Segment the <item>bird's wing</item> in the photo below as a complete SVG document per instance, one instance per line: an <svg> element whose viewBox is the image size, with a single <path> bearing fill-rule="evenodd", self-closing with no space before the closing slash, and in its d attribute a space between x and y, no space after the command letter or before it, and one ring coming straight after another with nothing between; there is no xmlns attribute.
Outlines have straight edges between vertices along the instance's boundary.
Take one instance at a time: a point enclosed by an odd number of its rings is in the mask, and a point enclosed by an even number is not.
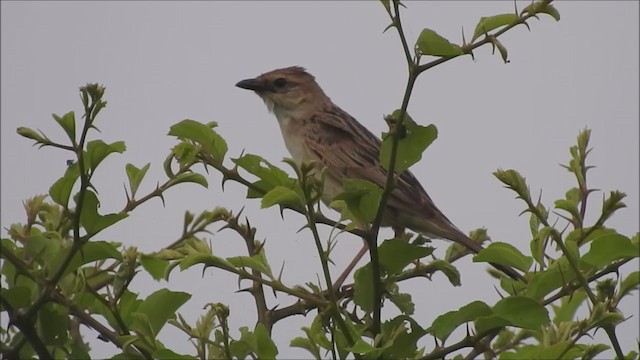
<svg viewBox="0 0 640 360"><path fill-rule="evenodd" d="M381 141L353 118L339 108L335 107L313 117L308 131L305 135L305 144L329 170L330 175L339 181L343 177L368 180L384 189L387 173L380 165L379 156ZM440 212L419 182L411 172L405 170L398 178L394 189L390 195L387 206L396 212L396 218L389 225L408 228L426 235L433 235L459 243L476 253L482 249L481 245L473 241L458 229ZM521 275L513 269L497 264L491 264L515 279L522 279Z"/></svg>
<svg viewBox="0 0 640 360"><path fill-rule="evenodd" d="M312 117L309 129L305 135L305 142L308 147L328 169L329 173L338 180L344 177L367 180L383 188L386 184L387 172L380 164L379 157L381 141L367 129L345 112L336 106ZM439 213L433 202L414 175L409 171L405 171L398 177L396 185L389 198L388 207L403 209L424 217L430 218Z"/></svg>

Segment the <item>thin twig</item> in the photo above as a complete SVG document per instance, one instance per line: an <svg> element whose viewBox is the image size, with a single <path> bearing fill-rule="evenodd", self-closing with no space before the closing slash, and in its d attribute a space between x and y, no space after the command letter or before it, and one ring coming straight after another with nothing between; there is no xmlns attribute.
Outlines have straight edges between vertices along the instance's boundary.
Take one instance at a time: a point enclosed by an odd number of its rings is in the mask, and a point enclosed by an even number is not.
<svg viewBox="0 0 640 360"><path fill-rule="evenodd" d="M313 197L311 193L312 189L311 185L307 183L308 178L306 173L299 172L298 174L306 203L306 213L308 222L308 226L312 233L319 256L327 288L327 292L330 300L329 305L333 319L342 332L349 345L353 346L355 342L347 326L337 305L338 301L333 288L333 284L328 264L328 254L323 248L321 240L318 231L315 216L316 212L314 208Z"/></svg>

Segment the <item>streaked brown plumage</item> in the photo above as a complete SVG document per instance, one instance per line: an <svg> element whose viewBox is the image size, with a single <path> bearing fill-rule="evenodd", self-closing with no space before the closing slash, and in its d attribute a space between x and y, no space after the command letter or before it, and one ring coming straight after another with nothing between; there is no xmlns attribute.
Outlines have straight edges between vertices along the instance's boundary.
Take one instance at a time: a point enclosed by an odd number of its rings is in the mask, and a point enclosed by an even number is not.
<svg viewBox="0 0 640 360"><path fill-rule="evenodd" d="M267 72L254 79L241 80L236 86L255 91L264 101L268 108L277 118L286 146L294 160L299 164L305 161L317 160L327 167L328 176L325 182L324 202L328 204L335 196L342 192L342 178L364 179L384 188L388 173L380 166L379 157L381 141L355 119L333 103L316 82L313 76L300 67L288 67ZM479 252L483 247L463 234L435 205L420 183L410 171L405 171L398 177L396 185L390 195L383 218L383 226L391 226L397 229L408 228L429 237L448 239L464 246L475 253ZM514 279L521 276L512 269L496 266Z"/></svg>

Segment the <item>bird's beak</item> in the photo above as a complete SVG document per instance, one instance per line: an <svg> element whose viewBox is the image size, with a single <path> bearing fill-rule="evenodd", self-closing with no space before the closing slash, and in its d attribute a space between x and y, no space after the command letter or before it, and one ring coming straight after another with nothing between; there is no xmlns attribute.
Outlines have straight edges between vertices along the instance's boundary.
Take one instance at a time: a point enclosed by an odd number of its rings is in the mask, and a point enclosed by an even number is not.
<svg viewBox="0 0 640 360"><path fill-rule="evenodd" d="M240 88L245 89L256 91L260 91L265 89L261 81L259 81L256 79L246 79L237 83L236 86Z"/></svg>

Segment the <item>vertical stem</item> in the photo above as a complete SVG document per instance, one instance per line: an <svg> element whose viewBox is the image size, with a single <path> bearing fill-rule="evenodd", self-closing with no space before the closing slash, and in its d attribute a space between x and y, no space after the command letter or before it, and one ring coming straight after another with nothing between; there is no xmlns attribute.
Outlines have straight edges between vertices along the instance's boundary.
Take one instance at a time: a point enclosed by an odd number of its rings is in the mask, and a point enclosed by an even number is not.
<svg viewBox="0 0 640 360"><path fill-rule="evenodd" d="M76 253L82 246L82 239L80 235L80 218L84 204L84 200L86 192L90 184L90 176L85 169L84 158L84 147L87 135L89 130L92 126L95 114L93 112L101 98L96 101L92 100L91 104L85 106L85 121L79 142L74 148L79 169L80 185L76 207L73 219L73 242L69 252L47 284L42 290L39 297L31 306L25 314L26 317L33 317L41 307L43 305L50 300L50 294L57 285L63 274ZM88 94L83 95L88 97Z"/></svg>
<svg viewBox="0 0 640 360"><path fill-rule="evenodd" d="M328 265L327 253L324 251L320 237L317 229L314 205L310 191L310 187L307 181L307 173L298 173L302 189L305 197L306 215L309 227L313 235L314 241L320 258L324 276L330 300L329 308L335 323L343 333L349 345L353 346L355 343L348 328L341 315L337 305L338 301L334 290Z"/></svg>
<svg viewBox="0 0 640 360"><path fill-rule="evenodd" d="M382 297L383 296L377 242L380 227L388 199L393 189L395 180L395 167L398 148L399 133L397 130L401 128L405 117L407 113L407 109L414 85L419 74L418 65L413 60L402 27L399 11L399 1L393 1L394 12L391 14L393 25L397 30L401 41L407 62L409 75L398 119L395 119L396 123L395 128L390 128L389 136L391 136L392 143L390 161L388 165L385 185L377 213L370 232L367 238L372 266L372 273L374 296L374 305L372 330L375 335L380 332L381 317Z"/></svg>

